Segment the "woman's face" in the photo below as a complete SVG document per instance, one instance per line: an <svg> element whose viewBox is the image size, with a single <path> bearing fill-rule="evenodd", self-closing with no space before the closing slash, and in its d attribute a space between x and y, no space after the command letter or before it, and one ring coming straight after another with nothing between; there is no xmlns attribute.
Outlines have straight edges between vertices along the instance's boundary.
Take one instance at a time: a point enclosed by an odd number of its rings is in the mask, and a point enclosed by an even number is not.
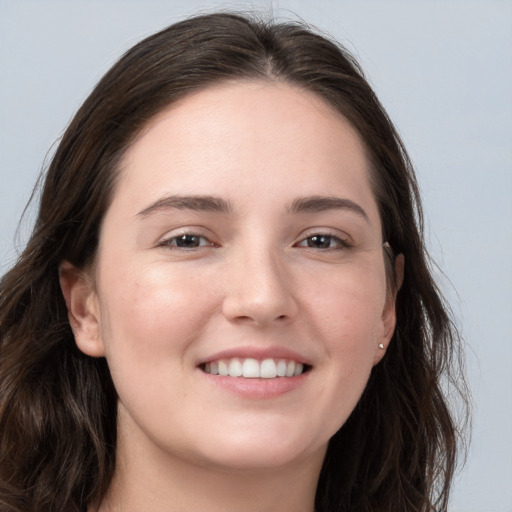
<svg viewBox="0 0 512 512"><path fill-rule="evenodd" d="M267 468L323 458L328 440L349 417L362 393L372 368L385 352L377 347L390 339L395 321L393 299L387 292L380 218L369 180L369 164L359 137L349 124L314 94L285 84L260 82L240 82L211 88L189 96L157 115L125 155L113 200L103 220L92 288L72 287L70 302L78 346L89 355L106 356L119 397L119 441L122 446L144 446L146 454L218 468Z"/></svg>

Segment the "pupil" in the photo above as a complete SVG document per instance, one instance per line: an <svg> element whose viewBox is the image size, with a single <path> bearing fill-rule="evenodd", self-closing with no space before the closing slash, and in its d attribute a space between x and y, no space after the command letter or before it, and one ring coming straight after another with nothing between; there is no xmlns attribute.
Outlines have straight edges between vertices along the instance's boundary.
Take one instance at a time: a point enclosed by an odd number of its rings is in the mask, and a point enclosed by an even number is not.
<svg viewBox="0 0 512 512"><path fill-rule="evenodd" d="M309 247L318 248L329 248L330 246L330 237L328 236L311 236L308 241L308 245Z"/></svg>
<svg viewBox="0 0 512 512"><path fill-rule="evenodd" d="M191 248L198 247L199 245L199 239L196 235L192 235L186 234L181 236L176 239L176 243L178 247Z"/></svg>

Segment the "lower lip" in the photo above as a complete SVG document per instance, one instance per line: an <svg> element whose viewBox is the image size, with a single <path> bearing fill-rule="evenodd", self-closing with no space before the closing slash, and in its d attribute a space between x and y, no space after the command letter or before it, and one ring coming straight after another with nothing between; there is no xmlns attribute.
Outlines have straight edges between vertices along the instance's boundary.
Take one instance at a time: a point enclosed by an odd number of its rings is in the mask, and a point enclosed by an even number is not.
<svg viewBox="0 0 512 512"><path fill-rule="evenodd" d="M245 398L259 400L275 398L290 392L296 389L304 383L307 379L311 370L308 371L298 376L292 377L278 377L269 379L257 378L243 378L220 376L207 373L200 370L203 375L208 379L209 383Z"/></svg>

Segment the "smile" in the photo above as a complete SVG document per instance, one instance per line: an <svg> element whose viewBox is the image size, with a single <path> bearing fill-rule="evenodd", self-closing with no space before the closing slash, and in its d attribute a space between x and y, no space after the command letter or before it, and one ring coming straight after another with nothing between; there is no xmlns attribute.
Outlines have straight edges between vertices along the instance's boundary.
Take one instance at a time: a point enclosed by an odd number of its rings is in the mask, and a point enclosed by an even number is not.
<svg viewBox="0 0 512 512"><path fill-rule="evenodd" d="M205 363L201 368L204 372L215 375L251 379L261 378L264 379L270 379L278 377L292 377L300 375L309 369L309 366L293 360L268 358L262 360L258 360L254 358L231 358L227 359L221 359Z"/></svg>

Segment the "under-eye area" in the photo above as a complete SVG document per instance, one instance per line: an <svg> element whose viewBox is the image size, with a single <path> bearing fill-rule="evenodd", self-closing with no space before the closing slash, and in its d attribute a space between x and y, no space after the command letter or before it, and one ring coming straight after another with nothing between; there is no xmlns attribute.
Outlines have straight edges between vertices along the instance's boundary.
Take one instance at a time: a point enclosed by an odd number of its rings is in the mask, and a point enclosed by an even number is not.
<svg viewBox="0 0 512 512"><path fill-rule="evenodd" d="M279 377L284 378L296 377L311 370L311 366L294 360L269 358L261 360L253 358L235 358L223 359L207 362L199 365L199 368L206 373L214 375L233 377L270 379Z"/></svg>

